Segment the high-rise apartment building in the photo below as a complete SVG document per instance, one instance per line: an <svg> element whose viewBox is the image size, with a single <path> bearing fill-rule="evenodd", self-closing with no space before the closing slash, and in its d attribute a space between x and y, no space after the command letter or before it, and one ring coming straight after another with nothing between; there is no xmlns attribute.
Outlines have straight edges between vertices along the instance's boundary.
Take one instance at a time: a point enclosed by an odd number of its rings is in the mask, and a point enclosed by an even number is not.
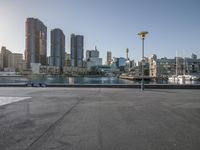
<svg viewBox="0 0 200 150"><path fill-rule="evenodd" d="M74 67L83 67L83 63L84 51L83 46L84 48L84 37L81 35L79 35L71 34L71 66Z"/></svg>
<svg viewBox="0 0 200 150"><path fill-rule="evenodd" d="M112 55L111 51L107 51L107 63L106 61L107 65L110 65L112 60Z"/></svg>
<svg viewBox="0 0 200 150"><path fill-rule="evenodd" d="M30 64L33 63L41 63L41 65L46 65L47 63L47 28L39 19L33 18L27 18L26 23L26 41L25 56L25 60L27 64L27 67L30 68Z"/></svg>
<svg viewBox="0 0 200 150"><path fill-rule="evenodd" d="M9 62L8 64L9 60L9 55L13 53L7 49L5 48L7 47L2 46L1 50L2 60L2 67L3 69L9 67Z"/></svg>
<svg viewBox="0 0 200 150"><path fill-rule="evenodd" d="M64 69L63 68L65 64L65 36L62 30L60 29L53 29L51 32L51 50L50 65L53 66L60 67L60 69Z"/></svg>

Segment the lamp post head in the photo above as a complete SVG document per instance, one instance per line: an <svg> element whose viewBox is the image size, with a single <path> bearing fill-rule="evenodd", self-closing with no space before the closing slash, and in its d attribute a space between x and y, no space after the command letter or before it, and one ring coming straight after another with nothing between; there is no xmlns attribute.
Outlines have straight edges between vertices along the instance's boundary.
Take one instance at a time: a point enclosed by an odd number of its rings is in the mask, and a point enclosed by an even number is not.
<svg viewBox="0 0 200 150"><path fill-rule="evenodd" d="M143 31L137 34L140 35L143 40L145 37L148 33L147 31Z"/></svg>

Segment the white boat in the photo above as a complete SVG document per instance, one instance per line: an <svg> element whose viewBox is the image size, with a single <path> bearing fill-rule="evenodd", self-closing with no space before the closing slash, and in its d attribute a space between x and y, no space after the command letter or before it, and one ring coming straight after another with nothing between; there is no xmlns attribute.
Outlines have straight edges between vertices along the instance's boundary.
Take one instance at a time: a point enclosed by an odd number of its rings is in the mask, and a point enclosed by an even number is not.
<svg viewBox="0 0 200 150"><path fill-rule="evenodd" d="M179 82L184 83L186 80L185 76L183 75L178 75L177 77Z"/></svg>
<svg viewBox="0 0 200 150"><path fill-rule="evenodd" d="M176 82L185 83L187 81L196 81L200 79L200 78L194 75L186 74L186 63L184 58L184 70L183 75L178 75L179 70L178 63L178 57L176 57L176 75L173 75L167 79L171 82Z"/></svg>
<svg viewBox="0 0 200 150"><path fill-rule="evenodd" d="M172 75L172 76L168 78L168 80L173 81L178 81L178 77L176 75Z"/></svg>
<svg viewBox="0 0 200 150"><path fill-rule="evenodd" d="M199 77L192 75L191 76L192 81L196 81L199 80Z"/></svg>
<svg viewBox="0 0 200 150"><path fill-rule="evenodd" d="M187 59L185 58L184 57L184 62L183 75L179 75L178 78L182 81L197 81L199 78L197 76L193 75L190 74L188 67ZM187 69L187 73L186 75L186 71Z"/></svg>
<svg viewBox="0 0 200 150"><path fill-rule="evenodd" d="M197 81L199 78L197 76L191 75L179 75L178 78L180 81Z"/></svg>
<svg viewBox="0 0 200 150"><path fill-rule="evenodd" d="M172 75L171 77L168 77L168 81L171 82L173 82L174 83L179 81L178 74L178 58L176 53L176 75Z"/></svg>

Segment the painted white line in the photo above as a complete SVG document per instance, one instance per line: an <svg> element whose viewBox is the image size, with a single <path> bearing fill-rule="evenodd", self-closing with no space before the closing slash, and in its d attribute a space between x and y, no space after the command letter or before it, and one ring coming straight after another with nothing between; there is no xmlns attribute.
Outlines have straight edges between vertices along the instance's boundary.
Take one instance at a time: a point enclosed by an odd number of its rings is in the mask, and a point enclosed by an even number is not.
<svg viewBox="0 0 200 150"><path fill-rule="evenodd" d="M0 106L8 104L15 102L24 100L32 98L30 97L0 97Z"/></svg>

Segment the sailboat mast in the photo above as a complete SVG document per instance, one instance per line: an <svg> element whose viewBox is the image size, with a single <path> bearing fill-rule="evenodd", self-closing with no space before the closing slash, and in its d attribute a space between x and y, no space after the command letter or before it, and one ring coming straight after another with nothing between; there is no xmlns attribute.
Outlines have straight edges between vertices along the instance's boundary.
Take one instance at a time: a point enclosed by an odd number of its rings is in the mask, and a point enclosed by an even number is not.
<svg viewBox="0 0 200 150"><path fill-rule="evenodd" d="M186 75L186 63L185 58L184 56L183 65L183 75Z"/></svg>
<svg viewBox="0 0 200 150"><path fill-rule="evenodd" d="M178 76L178 62L177 51L176 54L176 76Z"/></svg>

